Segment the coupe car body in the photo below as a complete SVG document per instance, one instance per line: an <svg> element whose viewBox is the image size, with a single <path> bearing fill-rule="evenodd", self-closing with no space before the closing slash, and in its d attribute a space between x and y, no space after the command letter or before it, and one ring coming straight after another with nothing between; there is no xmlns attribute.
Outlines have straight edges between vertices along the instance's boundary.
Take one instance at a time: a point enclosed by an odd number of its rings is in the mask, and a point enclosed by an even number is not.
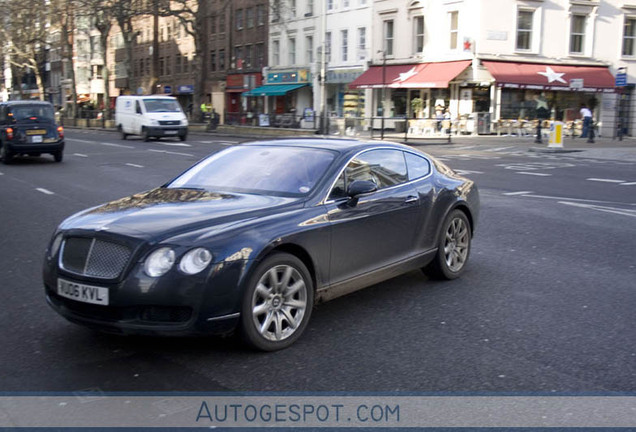
<svg viewBox="0 0 636 432"><path fill-rule="evenodd" d="M291 139L246 143L209 156L164 186L77 213L63 222L56 231L46 253L43 275L48 304L70 321L108 332L171 335L226 333L238 329L250 345L263 350L281 349L293 343L305 328L315 302L327 300L421 267L443 278L455 278L464 271L479 210L478 190L472 181L459 176L439 161L409 147L390 143L318 139Z"/></svg>

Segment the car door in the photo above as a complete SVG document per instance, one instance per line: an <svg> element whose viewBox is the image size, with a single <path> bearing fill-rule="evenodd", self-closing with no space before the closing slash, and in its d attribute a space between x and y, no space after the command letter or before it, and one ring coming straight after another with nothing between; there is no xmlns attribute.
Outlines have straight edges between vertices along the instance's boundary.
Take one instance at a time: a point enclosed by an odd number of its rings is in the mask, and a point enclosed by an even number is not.
<svg viewBox="0 0 636 432"><path fill-rule="evenodd" d="M363 152L351 159L337 181L326 203L329 221L332 228L330 278L332 283L342 282L371 271L402 261L413 254L415 228L419 198L415 189L408 181L406 165L403 152L395 149L378 149ZM370 180L377 184L378 191L362 196L355 203L346 196L346 189L354 180Z"/></svg>

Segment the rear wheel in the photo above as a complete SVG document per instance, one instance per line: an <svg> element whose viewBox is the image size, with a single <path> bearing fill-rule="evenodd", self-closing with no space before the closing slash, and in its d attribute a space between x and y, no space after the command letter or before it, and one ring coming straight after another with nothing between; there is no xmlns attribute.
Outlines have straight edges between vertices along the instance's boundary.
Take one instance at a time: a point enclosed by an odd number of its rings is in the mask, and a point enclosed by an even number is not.
<svg viewBox="0 0 636 432"><path fill-rule="evenodd" d="M256 269L250 280L243 299L241 314L241 329L244 340L252 347L265 351L273 351L285 348L294 343L301 335L305 329L309 320L313 306L314 294L312 279L305 265L295 256L285 253L277 253L265 259Z"/></svg>
<svg viewBox="0 0 636 432"><path fill-rule="evenodd" d="M469 257L471 244L471 232L470 223L465 213L460 210L452 210L445 220L441 230L437 253L434 259L423 271L434 278L451 280L460 276L464 271Z"/></svg>
<svg viewBox="0 0 636 432"><path fill-rule="evenodd" d="M3 163L7 165L12 163L13 159L13 154L7 148L5 144L0 144L0 158L3 162Z"/></svg>
<svg viewBox="0 0 636 432"><path fill-rule="evenodd" d="M62 162L63 158L63 151L58 151L54 153L53 154L53 155L55 162Z"/></svg>
<svg viewBox="0 0 636 432"><path fill-rule="evenodd" d="M120 125L119 124L118 128L121 135L121 139L124 140L126 140L128 136L128 134L123 131L123 127Z"/></svg>

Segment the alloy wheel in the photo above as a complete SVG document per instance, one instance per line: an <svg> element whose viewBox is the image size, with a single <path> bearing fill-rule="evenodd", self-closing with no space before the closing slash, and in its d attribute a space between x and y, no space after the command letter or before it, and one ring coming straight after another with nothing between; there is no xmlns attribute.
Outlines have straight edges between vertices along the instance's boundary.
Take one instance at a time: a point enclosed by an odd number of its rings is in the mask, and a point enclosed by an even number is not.
<svg viewBox="0 0 636 432"><path fill-rule="evenodd" d="M467 259L469 250L470 236L468 227L463 218L455 217L450 223L445 233L444 252L445 261L449 269L453 272L457 272L461 270Z"/></svg>

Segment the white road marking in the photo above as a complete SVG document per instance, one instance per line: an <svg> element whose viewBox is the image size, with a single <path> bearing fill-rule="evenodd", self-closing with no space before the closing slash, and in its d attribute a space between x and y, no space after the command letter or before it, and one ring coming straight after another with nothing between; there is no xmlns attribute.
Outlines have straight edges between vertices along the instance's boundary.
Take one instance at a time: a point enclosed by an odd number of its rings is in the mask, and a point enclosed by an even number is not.
<svg viewBox="0 0 636 432"><path fill-rule="evenodd" d="M75 142L89 144L95 144L99 145L115 147L124 148L134 149L136 147L126 145L111 143L100 142L94 141L77 139L73 138L66 138L66 141L70 141Z"/></svg>
<svg viewBox="0 0 636 432"><path fill-rule="evenodd" d="M166 145L165 146L185 147L193 147L189 144L185 143L167 142L162 141L158 141L154 144Z"/></svg>
<svg viewBox="0 0 636 432"><path fill-rule="evenodd" d="M73 154L73 155L78 157L87 158L88 156L84 154L76 153Z"/></svg>
<svg viewBox="0 0 636 432"><path fill-rule="evenodd" d="M137 168L144 168L144 166L130 163L126 163L127 166L129 166Z"/></svg>
<svg viewBox="0 0 636 432"><path fill-rule="evenodd" d="M622 183L619 185L626 186L631 186L636 185L636 182L624 182L626 183Z"/></svg>
<svg viewBox="0 0 636 432"><path fill-rule="evenodd" d="M192 154L176 152L174 152L163 150L153 149L149 149L148 151L160 153L170 154L177 155L193 157L195 156Z"/></svg>
<svg viewBox="0 0 636 432"><path fill-rule="evenodd" d="M0 171L0 176L5 174L1 172Z"/></svg>
<svg viewBox="0 0 636 432"><path fill-rule="evenodd" d="M490 152L497 152L503 150L509 149L512 148L516 148L516 146L509 146L505 147L500 147L498 148L485 150L485 151Z"/></svg>
<svg viewBox="0 0 636 432"><path fill-rule="evenodd" d="M479 171L463 170L459 170L457 169L454 171L461 175L478 174L483 174L483 172Z"/></svg>
<svg viewBox="0 0 636 432"><path fill-rule="evenodd" d="M516 174L530 175L537 176L547 177L548 176L552 176L552 174L545 173L527 172L517 171Z"/></svg>
<svg viewBox="0 0 636 432"><path fill-rule="evenodd" d="M598 211L615 214L632 217L636 217L636 210L632 210L616 208L612 207L601 206L588 204L579 203L564 201L558 201L558 203L562 204L581 208L585 208Z"/></svg>
<svg viewBox="0 0 636 432"><path fill-rule="evenodd" d="M604 179L599 178L589 178L585 180L592 181L600 182L613 183L625 183L625 180Z"/></svg>
<svg viewBox="0 0 636 432"><path fill-rule="evenodd" d="M502 194L508 196L523 195L530 194L533 192L531 191L519 191L517 192L512 192L504 193Z"/></svg>
<svg viewBox="0 0 636 432"><path fill-rule="evenodd" d="M453 150L462 150L469 149L477 147L478 146L472 145L474 146L467 146L455 148L450 148Z"/></svg>
<svg viewBox="0 0 636 432"><path fill-rule="evenodd" d="M636 208L636 203L630 203L610 201L598 200L585 199L565 197L560 197L540 195L536 195L530 194L532 195L526 195L526 197L533 198L546 199L563 201L576 202L583 202L605 204L613 204L618 205L635 206Z"/></svg>
<svg viewBox="0 0 636 432"><path fill-rule="evenodd" d="M36 188L36 190L42 193L49 195L54 195L54 192L48 190L43 188Z"/></svg>

